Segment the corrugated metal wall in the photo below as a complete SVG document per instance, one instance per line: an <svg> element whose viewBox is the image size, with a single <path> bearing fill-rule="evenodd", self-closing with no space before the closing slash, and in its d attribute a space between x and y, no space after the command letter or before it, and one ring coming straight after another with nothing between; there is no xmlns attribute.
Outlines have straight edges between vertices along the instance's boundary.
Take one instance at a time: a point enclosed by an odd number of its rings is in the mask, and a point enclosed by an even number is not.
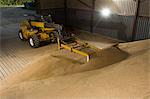
<svg viewBox="0 0 150 99"><path fill-rule="evenodd" d="M122 40L129 40L131 39L131 35L133 22L133 17L122 16L120 15L114 15L110 17L112 18L106 19L104 18L99 15L99 12L95 12L94 17L94 24L93 28L94 26L93 32L97 33L111 37ZM85 30L90 31L90 21L91 11L75 9L68 9L68 15L67 17L68 21L67 21L69 26L76 27L80 29L81 29Z"/></svg>
<svg viewBox="0 0 150 99"><path fill-rule="evenodd" d="M97 33L111 37L118 39L127 41L132 39L132 34L133 24L134 16L128 16L114 15L110 18L109 19L105 19L99 16L99 12L95 13L94 30L93 32ZM73 27L77 27L77 28L85 30L90 31L90 11L81 10L73 9L68 9L68 25L72 26ZM146 17L148 18L143 17L139 17L138 20L137 31L136 35L135 40L147 39L150 38L150 18Z"/></svg>
<svg viewBox="0 0 150 99"><path fill-rule="evenodd" d="M137 28L136 36L135 40L145 39L149 39L150 37L150 18L146 17L148 18L143 17L139 17L138 19Z"/></svg>
<svg viewBox="0 0 150 99"><path fill-rule="evenodd" d="M136 6L136 5L135 1L131 0L96 0L95 5L94 19L93 26L94 27L93 32L108 36L114 38L122 40L127 41L132 39L132 33L134 17ZM77 0L67 0L67 25L73 27L85 30L90 31L91 17L91 9L86 6ZM138 40L150 38L150 34L149 30L150 26L150 20L149 22L150 17L149 8L150 0L141 0L144 1L140 3L140 8L139 15L145 17L139 17L138 20L136 33L135 40ZM64 2L61 1L60 4L62 6L56 6L56 8L51 8L41 9L44 10L40 12L42 12L49 13L50 11L53 15L56 22L57 21L59 23L64 23L65 15L64 11L65 11L62 5L64 5ZM111 9L113 13L113 15L109 18L106 19L104 18L99 14L99 9L100 11L103 7L107 7ZM92 6L92 0L80 0L91 6ZM56 0L58 4L58 2L60 0ZM51 0L52 3L53 0ZM43 2L42 0L40 1Z"/></svg>

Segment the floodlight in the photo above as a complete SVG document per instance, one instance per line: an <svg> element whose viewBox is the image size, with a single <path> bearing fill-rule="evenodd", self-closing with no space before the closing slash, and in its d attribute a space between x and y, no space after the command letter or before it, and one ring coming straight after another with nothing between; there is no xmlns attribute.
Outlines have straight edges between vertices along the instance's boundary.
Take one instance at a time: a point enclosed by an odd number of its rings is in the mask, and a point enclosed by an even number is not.
<svg viewBox="0 0 150 99"><path fill-rule="evenodd" d="M108 8L103 8L101 11L101 15L104 17L109 17L111 13L111 10Z"/></svg>

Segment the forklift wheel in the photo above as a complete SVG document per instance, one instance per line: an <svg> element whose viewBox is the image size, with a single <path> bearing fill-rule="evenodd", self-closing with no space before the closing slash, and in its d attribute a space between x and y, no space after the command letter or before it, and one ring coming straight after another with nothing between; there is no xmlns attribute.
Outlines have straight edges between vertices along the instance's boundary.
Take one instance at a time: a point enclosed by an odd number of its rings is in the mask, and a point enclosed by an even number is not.
<svg viewBox="0 0 150 99"><path fill-rule="evenodd" d="M29 42L30 46L34 48L38 48L40 45L40 41L37 35L36 34L34 35L33 36L29 38Z"/></svg>
<svg viewBox="0 0 150 99"><path fill-rule="evenodd" d="M21 30L20 30L18 34L19 37L22 41L26 39L25 38L24 39L23 34Z"/></svg>

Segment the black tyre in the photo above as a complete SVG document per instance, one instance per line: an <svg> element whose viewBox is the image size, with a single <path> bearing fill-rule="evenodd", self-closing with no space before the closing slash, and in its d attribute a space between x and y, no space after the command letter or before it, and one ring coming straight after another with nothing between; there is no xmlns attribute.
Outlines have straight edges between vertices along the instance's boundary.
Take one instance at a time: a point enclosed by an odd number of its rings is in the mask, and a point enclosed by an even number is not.
<svg viewBox="0 0 150 99"><path fill-rule="evenodd" d="M40 45L40 41L37 35L36 34L34 35L33 36L29 38L29 42L30 46L34 48L38 48Z"/></svg>
<svg viewBox="0 0 150 99"><path fill-rule="evenodd" d="M20 38L23 42L25 39L21 30L18 32L19 39Z"/></svg>

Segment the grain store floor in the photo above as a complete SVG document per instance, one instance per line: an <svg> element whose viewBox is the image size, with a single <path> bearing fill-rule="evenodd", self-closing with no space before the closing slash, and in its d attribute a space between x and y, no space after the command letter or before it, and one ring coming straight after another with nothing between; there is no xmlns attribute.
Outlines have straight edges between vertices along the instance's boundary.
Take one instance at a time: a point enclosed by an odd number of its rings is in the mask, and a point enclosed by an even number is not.
<svg viewBox="0 0 150 99"><path fill-rule="evenodd" d="M110 46L116 44L116 41L96 36L90 34L86 35L82 33L79 37L88 42L94 44L98 47L103 50L93 55L89 63L84 62L84 57L64 50L58 51L56 44L51 44L37 49L33 49L28 46L27 42L22 42L16 37L17 33L19 20L15 22L11 19L12 17L17 19L25 12L29 13L33 13L35 12L25 10L20 8L8 8L6 9L1 9L2 14L1 31L1 47L2 49L0 54L1 58L0 63L0 78L1 76L0 85L0 99L72 99L70 98L85 99L89 98L92 99L150 99L150 73L149 60L150 51L149 44L150 40L146 40L129 43L122 43L118 45L121 50ZM16 18L16 12L19 17ZM3 21L6 17L8 20ZM9 28L5 31L4 28ZM22 20L22 17L19 19Z"/></svg>

